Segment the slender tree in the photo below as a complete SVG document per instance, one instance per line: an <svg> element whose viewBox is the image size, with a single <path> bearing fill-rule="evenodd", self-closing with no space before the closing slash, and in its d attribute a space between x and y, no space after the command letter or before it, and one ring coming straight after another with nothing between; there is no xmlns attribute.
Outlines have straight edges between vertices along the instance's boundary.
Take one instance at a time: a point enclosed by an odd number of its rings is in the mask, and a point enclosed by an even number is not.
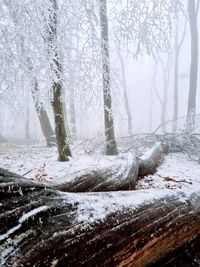
<svg viewBox="0 0 200 267"><path fill-rule="evenodd" d="M177 128L177 124L179 105L179 100L178 81L179 63L179 61L181 48L185 38L187 25L187 20L185 20L184 30L180 42L179 39L179 16L177 10L176 12L176 16L177 18L175 26L175 45L174 61L175 59L174 66L174 104L173 123L173 132L175 132Z"/></svg>
<svg viewBox="0 0 200 267"><path fill-rule="evenodd" d="M39 90L38 82L36 78L35 77L31 79L31 91L35 108L35 109L37 113L41 128L43 134L46 140L46 142L47 146L51 146L54 145L55 141L54 132L51 125L47 112L44 105L42 101L40 101ZM28 68L30 72L30 77L32 73L32 65L30 59L28 59Z"/></svg>
<svg viewBox="0 0 200 267"><path fill-rule="evenodd" d="M47 146L51 146L55 144L54 132L51 125L48 115L43 102L40 99L38 82L33 70L33 64L31 61L30 57L27 56L27 51L26 51L24 43L25 43L24 37L20 31L19 34L19 38L20 44L19 46L21 50L20 59L23 64L21 64L25 67L25 71L28 71L28 76L30 77L31 83L31 92L36 112L37 113L41 129L46 141ZM20 26L20 22L13 9L11 4L9 4L9 2L4 1L4 2L8 8L11 18L15 25L16 29ZM29 134L28 119L28 115L27 113L26 130L26 136L28 140ZM28 102L27 104L27 110L28 108Z"/></svg>
<svg viewBox="0 0 200 267"><path fill-rule="evenodd" d="M191 38L191 53L190 74L189 92L188 101L188 107L187 114L188 116L187 121L187 125L188 131L190 131L194 130L195 126L195 120L196 104L197 88L198 68L198 55L199 57L198 50L198 43L199 45L198 36L198 18L199 2L198 0L197 5L195 0L188 0L188 9L189 19Z"/></svg>
<svg viewBox="0 0 200 267"><path fill-rule="evenodd" d="M61 161L67 161L70 159L67 157L71 156L71 152L69 147L67 135L65 125L63 112L62 93L62 79L61 75L62 71L58 53L57 44L57 4L56 0L50 0L52 7L49 11L49 20L48 35L49 57L52 58L51 67L53 79L52 77L52 88L53 98L52 105L54 114L55 126L56 139L57 143L59 157L58 160Z"/></svg>
<svg viewBox="0 0 200 267"><path fill-rule="evenodd" d="M117 41L115 43L116 48L118 57L120 61L121 68L122 82L121 82L122 84L124 100L125 104L125 108L127 116L128 122L128 132L129 136L132 136L133 132L132 131L132 116L129 104L127 88L126 77L126 72L124 62L123 56L122 56L120 47L120 43L117 38L117 36L115 36L115 37Z"/></svg>
<svg viewBox="0 0 200 267"><path fill-rule="evenodd" d="M74 71L75 71L72 66L72 63L69 70L69 78L70 82L69 89L70 109L70 123L71 135L71 139L74 140L76 139L76 119L75 102L75 91L74 93L75 86L75 82ZM69 45L70 49L68 51L68 59L71 64L72 61L72 52L71 48L73 44L71 39L71 37L69 41ZM73 33L74 32L71 32L71 36Z"/></svg>
<svg viewBox="0 0 200 267"><path fill-rule="evenodd" d="M109 48L108 27L107 9L107 5L106 0L99 0L100 6L100 14L101 36L101 41L102 63L102 67L103 75L102 73L103 85L103 93L104 113L105 135L106 141L105 154L108 155L114 155L118 154L117 146L116 144L114 130L113 112L112 109L112 101L110 83L110 67Z"/></svg>
<svg viewBox="0 0 200 267"><path fill-rule="evenodd" d="M162 67L163 77L163 87L164 89L162 102L161 117L161 121L162 129L163 133L166 133L166 113L167 109L168 93L170 78L170 70L171 62L170 55L168 55L168 58L166 64L159 56L158 58L160 63Z"/></svg>

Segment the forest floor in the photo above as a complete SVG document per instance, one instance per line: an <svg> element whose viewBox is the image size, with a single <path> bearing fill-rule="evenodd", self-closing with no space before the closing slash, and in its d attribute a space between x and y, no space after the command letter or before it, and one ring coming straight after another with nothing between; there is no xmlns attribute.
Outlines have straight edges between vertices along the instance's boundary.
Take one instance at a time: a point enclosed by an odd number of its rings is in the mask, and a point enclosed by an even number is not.
<svg viewBox="0 0 200 267"><path fill-rule="evenodd" d="M27 178L43 182L53 183L64 181L69 181L75 178L77 173L83 173L96 169L110 167L114 164L116 165L123 160L131 160L131 152L121 153L117 156L107 157L98 152L92 154L88 153L80 146L74 146L74 155L69 162L57 162L57 151L55 146L51 148L40 145L23 145L7 143L0 143L0 167L19 174ZM156 173L145 177L139 180L137 185L137 189L148 189L152 188L176 190L186 188L184 189L190 188L195 184L200 182L200 165L196 162L189 160L187 156L181 153L173 153L165 156L163 162L158 168Z"/></svg>
<svg viewBox="0 0 200 267"><path fill-rule="evenodd" d="M108 192L90 193L62 193L67 202L75 203L79 202L77 216L77 220L86 222L86 223L105 218L106 215L115 211L122 210L129 208L134 208L143 203L152 201L156 199L165 199L166 196L178 196L181 201L186 201L188 196L196 192L200 192L200 166L197 162L189 160L186 154L179 153L164 155L164 158L154 175L146 176L139 180L135 191ZM27 178L32 179L36 181L54 185L63 181L66 182L76 178L76 174L84 173L95 169L115 166L125 160L132 160L133 149L112 157L106 157L99 151L95 153L87 153L85 147L74 145L72 149L74 155L69 162L57 162L57 152L55 147L50 148L40 145L23 145L7 143L2 143L0 146L0 167L22 175Z"/></svg>

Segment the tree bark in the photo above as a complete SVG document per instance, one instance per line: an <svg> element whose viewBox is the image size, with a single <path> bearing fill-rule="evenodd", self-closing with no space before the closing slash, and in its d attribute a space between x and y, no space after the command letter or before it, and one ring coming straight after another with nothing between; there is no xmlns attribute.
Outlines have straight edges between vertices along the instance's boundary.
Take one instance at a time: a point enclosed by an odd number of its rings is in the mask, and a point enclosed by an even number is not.
<svg viewBox="0 0 200 267"><path fill-rule="evenodd" d="M198 42L199 44L198 37L198 30L197 13L198 11L195 2L195 0L188 0L188 9L190 26L191 38L191 54L190 75L189 93L188 100L188 107L187 116L188 114L187 123L187 127L189 132L194 130L195 126L195 122L196 102L197 89L198 69Z"/></svg>
<svg viewBox="0 0 200 267"><path fill-rule="evenodd" d="M158 165L159 165L161 160L163 156L163 146L162 144L158 142L157 144L152 147L150 151L147 152L147 154L140 157L139 162L139 176L142 177L150 174L154 174L156 170Z"/></svg>
<svg viewBox="0 0 200 267"><path fill-rule="evenodd" d="M69 182L58 184L53 188L63 191L72 192L99 192L101 191L106 192L111 191L130 190L134 189L137 182L139 165L138 164L138 160L134 155L131 161L126 158L122 158L120 164L113 160L113 164L108 168L97 168L89 171L84 174L81 172L77 173L73 180Z"/></svg>
<svg viewBox="0 0 200 267"><path fill-rule="evenodd" d="M162 199L155 200L149 203L122 209L118 208L108 214L105 218L91 222L77 219L81 212L88 216L92 213L87 204L80 209L79 207L82 195L77 194L77 201L71 201L72 194L66 193L62 193L26 180L9 173L0 176L0 194L1 198L0 215L0 265L5 267L12 266L90 266L130 266L139 267L152 266L158 261L168 256L172 253L176 251L176 257L181 254L184 245L192 241L200 235L200 197L199 193L193 194L187 196L182 193L181 195L175 193L169 197ZM96 193L96 201L97 209L102 200L102 196L109 201L109 195L105 193ZM93 195L87 194L83 197L87 197L89 202L92 203L94 194ZM133 193L133 203L137 192ZM163 264L157 266L164 266L165 260ZM119 197L123 194L119 192Z"/></svg>
<svg viewBox="0 0 200 267"><path fill-rule="evenodd" d="M52 105L54 114L56 139L58 150L58 156L59 154L58 161L67 161L70 159L67 157L71 156L71 152L69 147L67 135L65 125L63 112L62 95L62 87L61 68L61 64L59 60L57 45L57 4L56 0L50 0L52 4L52 10L49 10L50 14L49 15L49 27L48 32L49 40L48 38L49 51L49 55L52 60L51 67L52 72L54 77L52 81L52 86L53 98Z"/></svg>
<svg viewBox="0 0 200 267"><path fill-rule="evenodd" d="M106 192L110 191L133 190L135 188L138 178L155 173L157 168L160 163L163 156L163 148L162 143L158 142L144 155L139 158L133 155L128 157L123 156L119 162L119 158L113 159L113 164L106 168L100 168L96 167L96 169L89 170L82 174L82 171L78 172L74 175L72 177L68 176L67 180L71 182L61 182L57 181L57 184L52 187L61 191L74 192L98 192L102 191Z"/></svg>
<svg viewBox="0 0 200 267"><path fill-rule="evenodd" d="M33 100L38 117L40 124L42 132L46 140L46 142L47 146L51 146L55 145L56 140L55 139L55 135L53 130L47 113L43 103L39 100L39 92L38 83L36 79L34 79L31 90Z"/></svg>
<svg viewBox="0 0 200 267"><path fill-rule="evenodd" d="M115 139L114 128L114 122L113 118L112 101L110 83L110 68L109 47L108 28L107 9L107 5L106 0L99 0L100 6L100 14L101 36L101 41L102 63L102 69L103 75L102 73L103 85L103 93L104 115L104 121L105 133L106 141L105 154L108 155L117 155L118 153L117 147Z"/></svg>

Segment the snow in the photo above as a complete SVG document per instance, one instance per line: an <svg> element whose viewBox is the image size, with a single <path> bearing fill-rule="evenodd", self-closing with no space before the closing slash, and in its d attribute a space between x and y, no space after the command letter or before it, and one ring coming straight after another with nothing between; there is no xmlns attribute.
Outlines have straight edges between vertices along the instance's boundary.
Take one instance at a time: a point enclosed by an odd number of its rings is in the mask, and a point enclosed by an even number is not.
<svg viewBox="0 0 200 267"><path fill-rule="evenodd" d="M161 199L167 196L174 196L179 198L183 203L193 192L200 192L200 165L196 162L190 161L186 155L179 153L173 153L165 156L162 164L158 167L157 172L153 175L149 175L138 181L137 187L136 191L117 192L83 193L66 193L60 192L63 201L68 203L77 204L77 222L91 223L97 220L103 220L109 214L116 211L123 211L129 208L135 209L142 204L151 202L157 199ZM31 170L26 177L40 181L39 174L41 175L41 181L53 184L69 181L78 175L83 174L95 169L106 168L118 168L118 171L125 172L126 170L125 166L129 165L135 157L133 153L122 153L118 156L106 157L99 153L91 155L84 152L79 149L75 150L73 158L68 162L58 162L56 156L56 148L48 148L41 146L31 146L4 144L0 144L0 166L14 172L23 174ZM42 206L23 215L20 220L19 223L48 207ZM143 156L147 157L150 151Z"/></svg>
<svg viewBox="0 0 200 267"><path fill-rule="evenodd" d="M162 191L155 189L150 190L152 191L142 190L136 191L116 192L112 192L106 193L108 192L94 193L81 193L77 194L73 193L63 193L63 198L64 196L66 202L73 204L78 203L77 217L76 218L77 222L84 222L90 224L98 220L103 220L108 215L116 211L123 211L130 208L135 209L140 205L149 203L156 199L159 199L165 196L172 196L174 192L166 190Z"/></svg>
<svg viewBox="0 0 200 267"><path fill-rule="evenodd" d="M20 217L18 221L18 225L15 226L7 231L5 234L1 235L0 236L0 241L3 240L7 239L8 237L19 229L26 220L28 220L28 218L32 217L38 213L40 213L40 212L45 210L49 208L48 206L44 205L42 206L41 206L30 211L24 214Z"/></svg>
<svg viewBox="0 0 200 267"><path fill-rule="evenodd" d="M141 157L142 160L145 161L149 160L149 157L153 154L160 148L161 144L160 142L157 142L152 148L145 151Z"/></svg>
<svg viewBox="0 0 200 267"><path fill-rule="evenodd" d="M75 219L79 222L92 223L98 220L103 220L108 215L116 211L120 211L122 212L126 209L136 209L139 205L152 202L157 199L161 199L167 197L178 197L181 202L185 202L190 195L196 192L200 192L200 165L194 161L189 161L186 155L178 153L174 154L166 155L163 164L158 167L156 174L145 177L138 183L136 191L116 192L84 193L74 194L76 193L61 193L65 199L66 202L74 204L74 203L78 203L77 218Z"/></svg>
<svg viewBox="0 0 200 267"><path fill-rule="evenodd" d="M27 213L23 214L21 218L20 216L19 223L23 223L24 221L28 220L28 218L32 217L38 213L41 213L39 212L44 211L48 209L49 207L45 205L41 206L32 210Z"/></svg>
<svg viewBox="0 0 200 267"><path fill-rule="evenodd" d="M80 148L75 149L73 157L71 157L69 162L57 162L57 151L55 147L51 148L43 146L38 146L28 145L30 146L11 144L0 144L0 165L1 167L24 176L24 177L38 181L45 182L51 185L60 184L65 182L69 182L73 180L78 176L97 170L109 168L114 170L118 166L118 175L119 172L128 174L129 169L127 167L133 163L135 157L134 153L122 153L117 156L111 156L107 157L101 154L103 153L98 153L91 155L87 154ZM113 179L115 178L113 175Z"/></svg>
<svg viewBox="0 0 200 267"><path fill-rule="evenodd" d="M21 226L21 224L18 224L18 225L8 230L5 234L1 235L0 236L0 241L1 241L7 238L13 233L18 230Z"/></svg>
<svg viewBox="0 0 200 267"><path fill-rule="evenodd" d="M165 156L164 162L160 165L157 171L154 175L150 175L140 180L137 186L137 189L151 189L149 188L166 189L176 190L180 189L186 191L191 189L192 190L196 188L200 188L200 165L196 162L189 160L187 156L183 154L179 153L170 154Z"/></svg>

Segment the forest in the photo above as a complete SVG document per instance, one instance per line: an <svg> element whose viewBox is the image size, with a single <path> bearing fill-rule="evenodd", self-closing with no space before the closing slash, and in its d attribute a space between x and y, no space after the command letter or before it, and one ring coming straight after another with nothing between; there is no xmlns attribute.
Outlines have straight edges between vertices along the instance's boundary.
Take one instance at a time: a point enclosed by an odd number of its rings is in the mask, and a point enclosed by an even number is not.
<svg viewBox="0 0 200 267"><path fill-rule="evenodd" d="M199 19L200 0L0 0L0 187L0 267L34 267L125 266L136 267L155 266L181 267L200 266L200 116Z"/></svg>

